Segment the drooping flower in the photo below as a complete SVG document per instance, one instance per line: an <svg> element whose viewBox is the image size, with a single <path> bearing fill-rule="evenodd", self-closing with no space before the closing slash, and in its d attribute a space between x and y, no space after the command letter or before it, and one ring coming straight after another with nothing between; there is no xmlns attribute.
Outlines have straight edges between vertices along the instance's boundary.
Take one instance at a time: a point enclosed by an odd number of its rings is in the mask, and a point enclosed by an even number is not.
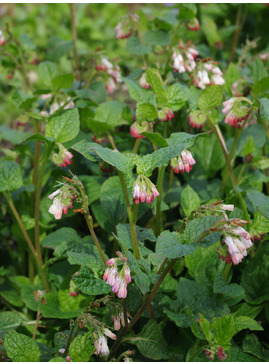
<svg viewBox="0 0 269 364"><path fill-rule="evenodd" d="M205 114L199 110L196 110L190 113L188 118L190 126L191 126L198 129L203 127L207 120L207 118L206 114Z"/></svg>
<svg viewBox="0 0 269 364"><path fill-rule="evenodd" d="M195 17L187 21L186 22L185 24L188 29L192 31L198 31L200 28L199 22L197 18L196 19Z"/></svg>
<svg viewBox="0 0 269 364"><path fill-rule="evenodd" d="M139 79L139 83L142 88L148 89L150 88L150 84L147 82L146 78L146 74L145 71Z"/></svg>
<svg viewBox="0 0 269 364"><path fill-rule="evenodd" d="M242 106L242 101L248 100L243 97L234 97L224 102L223 103L224 108L222 109L222 113L227 116L225 118L225 124L229 123L229 125L233 127L238 128L242 127L242 121L246 119L249 116L250 110L247 106L243 105Z"/></svg>
<svg viewBox="0 0 269 364"><path fill-rule="evenodd" d="M198 54L198 51L187 43L186 46L184 43L180 42L179 46L173 49L172 58L173 63L172 66L174 71L177 72L182 73L187 72L185 71L191 72L195 69L196 65L195 60Z"/></svg>
<svg viewBox="0 0 269 364"><path fill-rule="evenodd" d="M118 331L119 329L120 331L121 326L125 327L124 313L121 311L120 313L119 311L117 315L112 315L111 317L112 322L113 320L114 325L114 329ZM128 324L130 322L128 318L127 319Z"/></svg>
<svg viewBox="0 0 269 364"><path fill-rule="evenodd" d="M187 150L183 150L181 153L181 155L176 158L173 158L170 163L171 166L174 172L174 173L178 174L179 173L184 173L185 170L188 174L191 171L192 167L196 162L191 153Z"/></svg>
<svg viewBox="0 0 269 364"><path fill-rule="evenodd" d="M2 31L1 29L0 32L0 46L4 46L6 44L6 40Z"/></svg>
<svg viewBox="0 0 269 364"><path fill-rule="evenodd" d="M105 356L109 354L109 350L106 337L104 335L100 335L94 342L95 348L95 354L98 355Z"/></svg>
<svg viewBox="0 0 269 364"><path fill-rule="evenodd" d="M109 94L110 92L110 94L114 93L114 92L116 88L116 84L113 78L111 76L106 83L105 86L105 87Z"/></svg>
<svg viewBox="0 0 269 364"><path fill-rule="evenodd" d="M59 151L57 155L57 153L53 154L52 159L53 163L59 167L66 167L66 166L71 164L73 162L71 161L73 156L62 144L58 143L57 144Z"/></svg>
<svg viewBox="0 0 269 364"><path fill-rule="evenodd" d="M269 58L269 53L267 52L265 53L263 53L259 54L259 57L262 61L267 62L267 61Z"/></svg>
<svg viewBox="0 0 269 364"><path fill-rule="evenodd" d="M49 213L53 214L55 217L55 219L61 219L62 215L62 213L67 214L68 210L68 208L73 208L73 202L76 197L77 197L75 189L73 190L70 186L66 184L62 184L62 187L56 190L55 192L48 196L51 199L53 199L53 203L49 209Z"/></svg>
<svg viewBox="0 0 269 364"><path fill-rule="evenodd" d="M139 202L145 202L145 200L147 204L150 204L158 195L159 197L159 193L154 184L146 177L142 175L138 175L138 176L133 186L133 197L136 204L139 204Z"/></svg>
<svg viewBox="0 0 269 364"><path fill-rule="evenodd" d="M219 67L216 66L218 62L211 61L213 60L207 58L207 59L202 60L198 60L196 63L196 67L192 75L191 76L193 80L194 85L199 88L204 89L209 85L222 85L226 82L225 81L223 77L223 74Z"/></svg>
<svg viewBox="0 0 269 364"><path fill-rule="evenodd" d="M172 110L171 109L166 107L166 108L162 109L164 110L159 110L158 113L158 119L162 121L167 122L171 120L175 116Z"/></svg>
<svg viewBox="0 0 269 364"><path fill-rule="evenodd" d="M127 294L127 286L131 281L130 269L127 264L127 258L122 256L121 252L117 258L112 258L106 262L107 267L104 273L103 278L111 287L112 291L120 298L126 298Z"/></svg>
<svg viewBox="0 0 269 364"><path fill-rule="evenodd" d="M133 33L133 29L130 18L129 16L124 16L115 28L116 38L117 39L122 39L131 37L131 36Z"/></svg>
<svg viewBox="0 0 269 364"><path fill-rule="evenodd" d="M130 128L130 133L134 138L138 139L145 138L145 136L141 135L144 131L145 132L149 130L149 123L145 122L147 121L139 122L137 121L133 123Z"/></svg>

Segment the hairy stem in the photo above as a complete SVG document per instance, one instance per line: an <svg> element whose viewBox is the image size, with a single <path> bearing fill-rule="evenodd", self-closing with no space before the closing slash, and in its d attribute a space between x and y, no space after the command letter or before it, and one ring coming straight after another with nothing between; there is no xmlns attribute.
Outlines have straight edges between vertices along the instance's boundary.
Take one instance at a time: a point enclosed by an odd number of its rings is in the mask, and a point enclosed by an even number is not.
<svg viewBox="0 0 269 364"><path fill-rule="evenodd" d="M198 351L197 351L200 341L199 337L198 339L197 337L193 347L192 354L188 361L189 362L193 362L195 358L198 354Z"/></svg>
<svg viewBox="0 0 269 364"><path fill-rule="evenodd" d="M93 224L91 215L89 213L85 213L87 214L84 214L87 224L88 227L90 231L92 237L96 246L103 261L106 266L106 260L104 254L100 245L98 241L97 237L93 228Z"/></svg>
<svg viewBox="0 0 269 364"><path fill-rule="evenodd" d="M156 205L156 209L155 228L155 235L158 236L163 229L163 225L161 209L161 203L163 195L163 181L165 169L166 168L164 165L163 167L159 167L158 172L157 187L158 193L159 191L159 196L157 196Z"/></svg>
<svg viewBox="0 0 269 364"><path fill-rule="evenodd" d="M141 142L141 139L136 139L132 152L134 154L136 154L138 150L139 146Z"/></svg>

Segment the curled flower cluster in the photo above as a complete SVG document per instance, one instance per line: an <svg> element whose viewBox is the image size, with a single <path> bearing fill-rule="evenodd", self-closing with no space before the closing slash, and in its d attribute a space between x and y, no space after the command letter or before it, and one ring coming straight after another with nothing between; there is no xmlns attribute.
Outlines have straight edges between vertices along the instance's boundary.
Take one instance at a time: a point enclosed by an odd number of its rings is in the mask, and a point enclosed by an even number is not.
<svg viewBox="0 0 269 364"><path fill-rule="evenodd" d="M144 138L146 137L141 135L141 134L149 130L149 123L145 122L147 121L139 122L137 121L133 123L130 128L130 133L134 138L139 139Z"/></svg>
<svg viewBox="0 0 269 364"><path fill-rule="evenodd" d="M158 119L162 121L167 122L171 120L173 117L174 119L174 114L172 110L168 108L164 108L163 110L159 110L158 113Z"/></svg>
<svg viewBox="0 0 269 364"><path fill-rule="evenodd" d="M118 258L113 258L107 261L106 264L108 266L105 271L103 276L103 280L104 280L112 287L112 291L120 298L126 298L127 294L127 286L131 281L130 269L129 268L127 264L127 258L123 257L121 253L117 251ZM118 266L123 263L122 267L120 271L118 271Z"/></svg>
<svg viewBox="0 0 269 364"><path fill-rule="evenodd" d="M196 65L195 60L198 54L197 50L182 43L178 46L178 47L173 50L172 58L173 64L172 66L174 71L177 72L182 73L187 72L185 71L191 72L195 69Z"/></svg>
<svg viewBox="0 0 269 364"><path fill-rule="evenodd" d="M150 88L150 84L147 82L146 77L146 73L145 71L139 79L139 83L142 88L148 89Z"/></svg>
<svg viewBox="0 0 269 364"><path fill-rule="evenodd" d="M246 119L249 115L250 111L248 107L244 105L239 106L241 102L247 100L247 99L241 97L235 98L237 97L234 97L224 102L223 101L223 106L222 113L227 116L225 118L225 124L229 123L229 125L233 127L238 128L242 127L242 121Z"/></svg>
<svg viewBox="0 0 269 364"><path fill-rule="evenodd" d="M116 84L122 82L121 77L120 69L116 64L115 68L112 63L107 60L106 58L102 58L100 64L96 66L96 70L99 71L105 71L109 76L108 81L107 81L105 86L106 90L110 93L112 93L114 92L116 88Z"/></svg>
<svg viewBox="0 0 269 364"><path fill-rule="evenodd" d="M136 180L133 187L133 197L136 204L139 204L139 202L145 202L145 200L147 204L149 204L153 201L155 197L159 196L159 193L157 189L153 183L146 177L141 175L139 175Z"/></svg>
<svg viewBox="0 0 269 364"><path fill-rule="evenodd" d="M112 322L113 320L114 325L114 329L118 331L119 329L120 331L121 326L124 327L125 325L124 314L123 312L119 312L117 315L112 315L111 318ZM128 324L130 322L128 318L127 319Z"/></svg>
<svg viewBox="0 0 269 364"><path fill-rule="evenodd" d="M218 357L218 359L222 361L226 359L227 357L227 356L224 351L222 347L220 346L216 347L213 347L209 349L205 349L205 354L207 358L208 359L212 361L214 359L215 353Z"/></svg>
<svg viewBox="0 0 269 364"><path fill-rule="evenodd" d="M193 157L191 153L187 150L183 150L178 158L173 158L170 163L171 166L174 172L174 173L178 174L179 173L184 173L185 170L188 174L192 168L192 167L196 162Z"/></svg>
<svg viewBox="0 0 269 364"><path fill-rule="evenodd" d="M59 153L57 154L58 153L53 154L52 159L53 163L59 167L66 167L67 165L71 165L72 161L71 160L73 156L62 144L58 143L57 142L57 146L59 147Z"/></svg>
<svg viewBox="0 0 269 364"><path fill-rule="evenodd" d="M68 208L73 208L73 202L77 197L77 191L73 188L67 184L63 183L61 188L57 190L47 197L51 199L53 199L53 203L49 209L49 213L53 214L55 217L55 219L61 219L62 215L62 213L67 214L68 210Z"/></svg>
<svg viewBox="0 0 269 364"><path fill-rule="evenodd" d="M187 21L186 22L185 24L187 28L188 29L192 31L198 31L200 28L199 22L197 18L194 17L194 18Z"/></svg>
<svg viewBox="0 0 269 364"><path fill-rule="evenodd" d="M194 72L191 76L193 78L193 82L195 86L199 88L204 89L209 85L223 85L225 82L223 77L223 74L219 67L216 66L217 63L209 59L204 59L206 60L200 60L200 61L196 63L196 68Z"/></svg>
<svg viewBox="0 0 269 364"><path fill-rule="evenodd" d="M241 226L237 224L243 224L247 222L243 220L236 219L234 226L232 225L223 225L224 230L223 233L224 237L222 245L227 247L228 255L221 255L219 251L219 257L226 261L229 265L230 261L234 265L239 264L246 255L247 257L247 249L252 246L252 242L250 234Z"/></svg>
<svg viewBox="0 0 269 364"><path fill-rule="evenodd" d="M133 29L131 21L131 16L128 16L124 16L114 29L116 34L116 39L122 39L131 37L133 33ZM135 13L135 15L132 15L135 21L136 19L137 21L138 17Z"/></svg>
<svg viewBox="0 0 269 364"><path fill-rule="evenodd" d="M199 110L196 110L190 113L188 118L190 126L194 127L192 128L198 128L196 129L202 128L207 120L207 118L206 114L205 114Z"/></svg>

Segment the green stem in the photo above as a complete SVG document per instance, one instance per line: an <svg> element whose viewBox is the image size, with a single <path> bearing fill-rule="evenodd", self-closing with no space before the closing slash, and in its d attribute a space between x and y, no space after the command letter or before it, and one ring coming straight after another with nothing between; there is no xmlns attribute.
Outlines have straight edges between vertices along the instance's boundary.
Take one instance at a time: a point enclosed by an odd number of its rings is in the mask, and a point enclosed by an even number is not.
<svg viewBox="0 0 269 364"><path fill-rule="evenodd" d="M12 200L6 192L4 192L4 195L9 204L10 207L14 215L21 230L24 236L30 250L35 258L36 260L37 256L37 253L31 240L24 226L16 209L14 205Z"/></svg>
<svg viewBox="0 0 269 364"><path fill-rule="evenodd" d="M194 344L192 354L188 361L189 362L193 362L198 353L197 351L200 341L199 337L198 339L197 337L196 340Z"/></svg>
<svg viewBox="0 0 269 364"><path fill-rule="evenodd" d="M91 215L89 213L85 213L87 214L84 214L87 224L88 227L90 231L92 237L96 246L103 261L106 266L106 260L101 247L96 236L95 232L93 228L93 224Z"/></svg>
<svg viewBox="0 0 269 364"><path fill-rule="evenodd" d="M263 125L268 139L269 139L269 128L267 124L264 120L261 119Z"/></svg>
<svg viewBox="0 0 269 364"><path fill-rule="evenodd" d="M129 221L133 247L136 259L141 259L140 251L139 249L137 237L136 228L136 222L138 207L138 205L134 204L133 208L133 212L130 203L127 189L123 172L122 172L118 170L118 173L123 191L126 204Z"/></svg>
<svg viewBox="0 0 269 364"><path fill-rule="evenodd" d="M76 70L79 77L79 70L80 72L79 65L79 60L77 46L77 39L76 20L76 16L75 18L76 12L76 4L69 4L71 17L72 25L72 33L74 45L74 54Z"/></svg>
<svg viewBox="0 0 269 364"><path fill-rule="evenodd" d="M114 355L118 349L123 338L125 334L138 320L142 315L152 301L156 294L159 288L166 276L170 271L177 260L178 259L172 259L163 272L156 283L153 289L140 309L136 314L128 325L128 326L124 327L118 336L117 339L112 348L109 356L107 360L110 361L110 360Z"/></svg>
<svg viewBox="0 0 269 364"><path fill-rule="evenodd" d="M224 280L226 281L230 270L232 265L231 263L229 264L227 264L224 270L223 275Z"/></svg>
<svg viewBox="0 0 269 364"><path fill-rule="evenodd" d="M113 136L110 134L107 135L107 136L114 150L118 150L117 149Z"/></svg>
<svg viewBox="0 0 269 364"><path fill-rule="evenodd" d="M157 188L159 195L157 198L156 205L156 210L155 229L155 235L158 236L163 229L162 215L161 210L161 203L163 195L163 181L165 169L166 168L164 165L163 167L159 167L158 171Z"/></svg>
<svg viewBox="0 0 269 364"><path fill-rule="evenodd" d="M226 146L223 136L217 124L216 127L212 122L209 116L207 114L208 120L208 121L212 130L216 136L221 147L227 163L230 174L231 180L234 187L237 185L236 180L231 163Z"/></svg>
<svg viewBox="0 0 269 364"><path fill-rule="evenodd" d="M139 146L141 142L141 139L136 139L132 152L134 154L136 154L138 150Z"/></svg>

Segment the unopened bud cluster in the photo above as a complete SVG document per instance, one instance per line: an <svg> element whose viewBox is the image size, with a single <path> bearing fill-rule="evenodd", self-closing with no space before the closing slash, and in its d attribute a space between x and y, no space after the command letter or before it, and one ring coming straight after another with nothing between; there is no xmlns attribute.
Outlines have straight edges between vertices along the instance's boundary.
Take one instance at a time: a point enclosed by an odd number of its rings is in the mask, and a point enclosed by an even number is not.
<svg viewBox="0 0 269 364"><path fill-rule="evenodd" d="M96 70L98 71L102 71L106 72L109 77L105 85L106 90L110 93L114 92L116 88L116 84L122 82L120 69L117 65L115 66L105 58L101 58L101 63L96 66Z"/></svg>
<svg viewBox="0 0 269 364"><path fill-rule="evenodd" d="M192 167L196 162L191 153L187 150L183 150L181 153L181 155L176 158L173 158L170 163L170 165L175 173L177 174L182 173L185 171L188 173L191 171Z"/></svg>
<svg viewBox="0 0 269 364"><path fill-rule="evenodd" d="M169 108L164 108L163 110L159 110L158 115L158 119L164 122L168 122L169 121L173 118L174 118L174 115L173 111Z"/></svg>
<svg viewBox="0 0 269 364"><path fill-rule="evenodd" d="M215 355L217 355L218 359L221 361L225 360L227 357L227 356L224 351L222 347L220 346L214 346L209 349L205 349L205 354L208 360L213 361Z"/></svg>
<svg viewBox="0 0 269 364"><path fill-rule="evenodd" d="M197 110L190 113L188 118L190 126L192 126L193 128L202 129L207 120L207 116L202 112L199 110Z"/></svg>
<svg viewBox="0 0 269 364"><path fill-rule="evenodd" d="M123 256L120 252L117 252L118 257L110 259L106 262L107 267L102 278L112 287L112 291L120 298L126 298L127 294L127 286L131 281L130 270L127 263L127 258Z"/></svg>
<svg viewBox="0 0 269 364"><path fill-rule="evenodd" d="M122 39L131 37L132 33L133 35L133 31L132 20L137 22L138 18L138 17L135 13L134 15L126 16L121 19L121 20L114 29L116 34L116 39Z"/></svg>
<svg viewBox="0 0 269 364"><path fill-rule="evenodd" d="M58 143L57 142L58 149L59 147L59 151L58 153L54 153L52 157L52 161L55 162L53 163L59 167L67 167L65 166L71 165L73 156L62 144Z"/></svg>
<svg viewBox="0 0 269 364"><path fill-rule="evenodd" d="M173 49L172 59L173 63L172 66L174 71L176 72L183 73L187 71L187 72L191 72L195 69L196 65L195 60L198 54L198 51L194 48L188 44L184 45L183 43L180 43L178 47Z"/></svg>
<svg viewBox="0 0 269 364"><path fill-rule="evenodd" d="M242 121L246 119L249 116L250 110L247 106L241 104L245 101L248 100L243 97L234 97L224 102L223 101L223 106L222 113L227 116L225 118L225 123L228 124L233 127L238 128L242 127Z"/></svg>
<svg viewBox="0 0 269 364"><path fill-rule="evenodd" d="M185 24L187 28L188 29L192 31L198 31L200 29L200 25L198 19L194 17L194 18L187 21L186 22Z"/></svg>
<svg viewBox="0 0 269 364"><path fill-rule="evenodd" d="M136 204L139 204L139 202L145 202L149 204L153 201L155 197L159 196L159 192L158 191L154 184L146 177L142 175L139 175L136 180L133 187L133 197Z"/></svg>
<svg viewBox="0 0 269 364"><path fill-rule="evenodd" d="M139 122L137 121L133 123L130 128L130 133L134 138L138 139L145 138L145 136L141 135L144 132L149 131L150 127L149 123L145 121Z"/></svg>

